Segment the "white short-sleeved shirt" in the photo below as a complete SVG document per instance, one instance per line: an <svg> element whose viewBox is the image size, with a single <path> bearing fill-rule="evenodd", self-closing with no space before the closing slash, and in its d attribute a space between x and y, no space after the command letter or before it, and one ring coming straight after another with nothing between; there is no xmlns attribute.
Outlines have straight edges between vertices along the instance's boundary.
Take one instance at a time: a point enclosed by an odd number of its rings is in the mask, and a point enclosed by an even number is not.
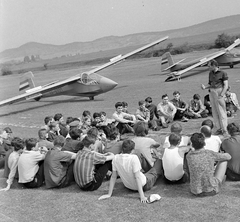
<svg viewBox="0 0 240 222"><path fill-rule="evenodd" d="M206 138L205 141L206 144L204 148L208 150L211 150L215 152L219 152L221 144L222 143L220 138L218 137L220 136L213 135L212 134L210 138Z"/></svg>
<svg viewBox="0 0 240 222"><path fill-rule="evenodd" d="M116 155L115 155L113 160L112 163L113 171L117 171L125 187L126 187L132 190L138 190L137 184L134 173L140 171L140 178L143 187L146 183L146 176L139 170L141 170L141 165L139 160L137 156L133 154L118 154Z"/></svg>
<svg viewBox="0 0 240 222"><path fill-rule="evenodd" d="M186 136L183 136L182 134L180 145L179 143L178 147L185 146L189 145L190 143L190 137ZM163 146L163 148L169 148L170 146L169 137L168 135L165 139Z"/></svg>

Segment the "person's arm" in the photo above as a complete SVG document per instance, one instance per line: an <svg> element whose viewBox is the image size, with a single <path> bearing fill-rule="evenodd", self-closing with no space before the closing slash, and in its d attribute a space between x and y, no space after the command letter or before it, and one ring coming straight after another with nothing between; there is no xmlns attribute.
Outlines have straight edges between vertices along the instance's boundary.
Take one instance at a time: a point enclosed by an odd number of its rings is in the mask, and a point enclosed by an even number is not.
<svg viewBox="0 0 240 222"><path fill-rule="evenodd" d="M104 195L102 195L102 196L97 199L100 200L101 200L109 198L112 196L113 191L117 178L117 171L114 171L113 169L112 174L110 181L108 194Z"/></svg>
<svg viewBox="0 0 240 222"><path fill-rule="evenodd" d="M130 122L129 121L125 119L120 117L115 113L114 112L113 117L117 122L126 123ZM125 116L123 115L122 115L123 117Z"/></svg>
<svg viewBox="0 0 240 222"><path fill-rule="evenodd" d="M141 113L139 109L137 109L136 114L137 119L142 120L140 121L145 121L144 117L141 116Z"/></svg>
<svg viewBox="0 0 240 222"><path fill-rule="evenodd" d="M170 105L172 109L172 117L173 119L177 111L176 107L171 103L170 104Z"/></svg>
<svg viewBox="0 0 240 222"><path fill-rule="evenodd" d="M228 88L228 80L224 80L223 83L223 88L221 94L220 92L220 97L224 97L225 94Z"/></svg>
<svg viewBox="0 0 240 222"><path fill-rule="evenodd" d="M205 109L204 105L203 105L201 100L199 100L199 111L196 113L200 115L201 112Z"/></svg>
<svg viewBox="0 0 240 222"><path fill-rule="evenodd" d="M110 152L106 152L108 153L102 154L106 157L106 161L108 161L113 160L114 156L114 154Z"/></svg>
<svg viewBox="0 0 240 222"><path fill-rule="evenodd" d="M64 152L72 155L71 159L76 159L76 153L74 153L70 151L62 151Z"/></svg>
<svg viewBox="0 0 240 222"><path fill-rule="evenodd" d="M240 110L240 108L237 97L235 93L232 93L232 98L234 105L238 108L236 109Z"/></svg>
<svg viewBox="0 0 240 222"><path fill-rule="evenodd" d="M180 156L184 158L184 155L190 151L190 146L183 146L179 147L178 151Z"/></svg>
<svg viewBox="0 0 240 222"><path fill-rule="evenodd" d="M7 183L7 187L3 189L0 190L1 191L8 191L10 188L13 182L17 169L18 163L18 159L14 159L14 160L10 167L10 173L8 177L8 180L6 181Z"/></svg>
<svg viewBox="0 0 240 222"><path fill-rule="evenodd" d="M138 189L138 190L140 197L141 203L147 203L147 197L145 197L143 190L143 189L140 177L140 171L135 172L134 174L136 181Z"/></svg>

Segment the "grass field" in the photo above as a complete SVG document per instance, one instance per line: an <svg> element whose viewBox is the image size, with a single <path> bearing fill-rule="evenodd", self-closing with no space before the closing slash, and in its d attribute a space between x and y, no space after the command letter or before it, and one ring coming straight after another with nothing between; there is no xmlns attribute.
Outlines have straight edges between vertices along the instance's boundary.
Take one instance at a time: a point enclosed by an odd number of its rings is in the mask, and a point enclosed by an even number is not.
<svg viewBox="0 0 240 222"><path fill-rule="evenodd" d="M108 182L104 182L100 189L91 193L82 191L75 185L60 190L58 189L46 190L45 187L34 190L23 189L16 184L9 192L0 192L0 221L18 221L22 222L29 221L240 221L239 207L240 199L240 182L233 182L227 181L223 187L221 193L214 197L196 198L189 193L189 184L179 185L165 185L160 178L156 185L146 194L157 193L163 196L161 200L152 204L144 205L140 203L138 193L131 192L124 188L120 180L118 180L112 197L108 200L98 201L98 197L107 192L108 188ZM129 111L134 113L138 105L138 101L144 99L148 96L152 97L155 104L160 103L162 94L167 93L171 99L173 90L180 90L183 99L190 100L193 94L198 93L203 97L207 93L200 89L201 83L207 83L208 75L206 68L199 68L188 74L179 82L164 82L166 76L160 73L160 67L159 58L151 58L126 61L103 71L98 73L115 81L119 84L115 89L105 94L97 96L93 102L86 98L69 97L65 96L40 100L39 102L25 102L0 108L0 127L10 126L16 136L25 137L36 137L38 128L43 124L44 117L60 112L66 117L70 116L79 117L84 110L97 111L105 111L110 117L114 111L114 104L118 101L126 101L129 105ZM41 85L57 79L63 79L92 68L90 67L80 67L79 69L61 70L54 70L35 73L36 84ZM0 87L0 100L9 98L18 94L19 75L1 76ZM223 68L229 74L229 82L233 91L240 96L240 65L233 69ZM198 131L202 118L183 123L183 132L189 134ZM155 133L149 135L160 142L169 129L165 129ZM174 57L176 60L187 57L200 56L198 52ZM229 120L229 122L235 121L239 122L239 114L234 118ZM0 178L0 187L5 186L5 179Z"/></svg>

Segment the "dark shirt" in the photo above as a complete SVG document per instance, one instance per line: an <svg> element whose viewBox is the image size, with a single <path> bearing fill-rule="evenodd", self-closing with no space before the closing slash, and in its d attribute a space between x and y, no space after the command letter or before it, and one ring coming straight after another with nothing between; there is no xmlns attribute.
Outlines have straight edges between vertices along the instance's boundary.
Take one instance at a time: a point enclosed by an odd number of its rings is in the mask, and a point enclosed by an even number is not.
<svg viewBox="0 0 240 222"><path fill-rule="evenodd" d="M228 162L228 168L232 171L237 174L240 174L240 136L238 133L237 135L231 136L231 137L224 140L221 145L221 149L227 153L228 153L231 155L232 159L229 161Z"/></svg>
<svg viewBox="0 0 240 222"><path fill-rule="evenodd" d="M67 137L66 142L63 148L62 147L62 151L68 151L76 153L80 150L81 146L80 145L81 142L78 140L74 140L70 138L68 138Z"/></svg>
<svg viewBox="0 0 240 222"><path fill-rule="evenodd" d="M154 114L158 120L159 119L159 115L158 114L156 105L152 104L151 103L148 107L146 104L146 108L150 111L150 119L151 121L154 117Z"/></svg>
<svg viewBox="0 0 240 222"><path fill-rule="evenodd" d="M184 108L188 105L187 104L185 101L181 99L177 100L175 98L171 100L171 101L176 108Z"/></svg>
<svg viewBox="0 0 240 222"><path fill-rule="evenodd" d="M228 78L228 77L226 72L219 70L215 71L217 72L211 71L209 73L209 82L210 88L222 88L224 84L224 81L229 79Z"/></svg>

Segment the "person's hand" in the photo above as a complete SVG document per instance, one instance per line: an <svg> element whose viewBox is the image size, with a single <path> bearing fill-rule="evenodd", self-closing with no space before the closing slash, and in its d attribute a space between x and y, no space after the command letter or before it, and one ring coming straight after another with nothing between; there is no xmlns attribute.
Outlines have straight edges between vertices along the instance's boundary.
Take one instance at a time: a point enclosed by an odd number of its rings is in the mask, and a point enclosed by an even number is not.
<svg viewBox="0 0 240 222"><path fill-rule="evenodd" d="M97 199L100 200L106 199L111 197L111 195L107 194L106 195L102 195L102 196Z"/></svg>
<svg viewBox="0 0 240 222"><path fill-rule="evenodd" d="M204 91L206 89L205 85L201 84L201 87Z"/></svg>
<svg viewBox="0 0 240 222"><path fill-rule="evenodd" d="M141 196L141 203L147 203L147 197L143 196L142 198Z"/></svg>

